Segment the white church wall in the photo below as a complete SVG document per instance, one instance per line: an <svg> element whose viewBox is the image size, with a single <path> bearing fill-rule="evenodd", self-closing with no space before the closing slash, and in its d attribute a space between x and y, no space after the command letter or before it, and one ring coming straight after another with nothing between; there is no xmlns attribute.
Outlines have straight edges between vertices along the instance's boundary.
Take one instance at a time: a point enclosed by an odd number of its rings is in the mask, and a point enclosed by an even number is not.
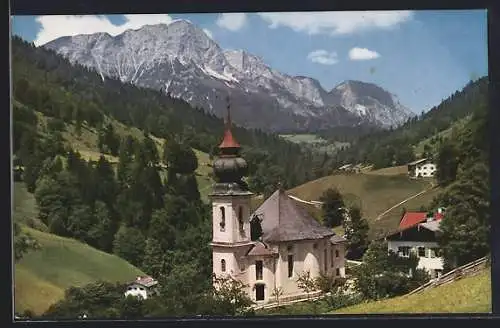
<svg viewBox="0 0 500 328"><path fill-rule="evenodd" d="M275 278L275 272L277 261L274 257L252 256L249 260L248 280L250 287L251 294L251 299L255 301L256 300L255 285L258 284L264 284L264 298L263 302L267 302L272 297L273 289L277 286ZM261 260L263 265L262 272L262 276L257 277L257 267L256 262Z"/></svg>
<svg viewBox="0 0 500 328"><path fill-rule="evenodd" d="M229 274L234 275L240 272L237 260L233 251L234 250L230 248L220 247L215 248L214 246L213 253L213 272L218 276L225 274ZM225 270L223 270L223 263L222 265L223 259L225 262Z"/></svg>
<svg viewBox="0 0 500 328"><path fill-rule="evenodd" d="M213 237L213 241L227 243L250 241L250 225L249 221L250 211L250 197L237 197L226 196L222 197L212 197ZM241 231L239 223L239 210L241 206L242 212L243 230ZM224 222L224 229L220 225L223 220Z"/></svg>

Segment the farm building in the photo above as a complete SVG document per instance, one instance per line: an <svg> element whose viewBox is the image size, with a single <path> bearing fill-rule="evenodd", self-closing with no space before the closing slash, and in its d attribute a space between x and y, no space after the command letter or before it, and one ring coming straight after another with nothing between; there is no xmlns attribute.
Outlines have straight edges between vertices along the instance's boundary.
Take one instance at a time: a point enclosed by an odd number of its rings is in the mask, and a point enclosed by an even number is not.
<svg viewBox="0 0 500 328"><path fill-rule="evenodd" d="M141 297L144 299L146 299L152 295L157 293L158 281L157 281L151 277L148 276L144 277L137 277L136 280L128 284L125 296L129 296Z"/></svg>
<svg viewBox="0 0 500 328"><path fill-rule="evenodd" d="M436 212L430 215L425 212L406 212L401 219L398 230L384 238L388 243L388 250L394 252L403 257L408 257L412 252L420 258L417 268L424 269L430 274L432 278L436 278L441 275L443 268L443 260L440 254L440 250L437 241L437 237L440 232L440 224L444 216L444 210L439 208Z"/></svg>
<svg viewBox="0 0 500 328"><path fill-rule="evenodd" d="M409 176L414 178L427 177L432 177L435 175L436 169L436 165L429 159L425 158L423 159L417 160L407 164L408 168L408 174Z"/></svg>

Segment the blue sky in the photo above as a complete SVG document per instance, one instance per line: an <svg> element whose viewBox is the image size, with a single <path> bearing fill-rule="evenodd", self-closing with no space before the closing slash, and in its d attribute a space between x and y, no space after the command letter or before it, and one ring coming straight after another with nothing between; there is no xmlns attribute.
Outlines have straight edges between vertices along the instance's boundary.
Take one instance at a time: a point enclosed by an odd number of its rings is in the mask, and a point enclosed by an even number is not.
<svg viewBox="0 0 500 328"><path fill-rule="evenodd" d="M470 80L487 74L487 23L485 10L456 11L355 12L289 13L130 15L94 16L13 16L12 32L39 45L61 36L106 31L114 36L129 28L138 28L146 24L167 23L174 19L187 19L202 28L224 49L243 49L262 58L266 64L284 73L307 76L317 79L327 91L345 80L358 80L376 83L399 97L402 103L418 113L438 104L455 91L460 89Z"/></svg>

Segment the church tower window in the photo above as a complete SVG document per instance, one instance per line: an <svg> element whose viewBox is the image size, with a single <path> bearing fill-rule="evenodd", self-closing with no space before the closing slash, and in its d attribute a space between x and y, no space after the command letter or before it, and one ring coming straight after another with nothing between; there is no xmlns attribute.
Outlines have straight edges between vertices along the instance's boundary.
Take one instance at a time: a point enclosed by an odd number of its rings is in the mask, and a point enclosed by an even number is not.
<svg viewBox="0 0 500 328"><path fill-rule="evenodd" d="M225 229L225 209L224 207L220 207L220 212L221 216L220 225L221 231L224 231Z"/></svg>
<svg viewBox="0 0 500 328"><path fill-rule="evenodd" d="M241 206L239 206L238 213L238 220L240 233L243 233L244 231L243 211L243 207Z"/></svg>
<svg viewBox="0 0 500 328"><path fill-rule="evenodd" d="M293 277L293 270L294 264L293 259L293 255L288 255L288 276L289 278Z"/></svg>
<svg viewBox="0 0 500 328"><path fill-rule="evenodd" d="M221 262L221 271L224 272L226 271L226 263L224 259L222 259Z"/></svg>

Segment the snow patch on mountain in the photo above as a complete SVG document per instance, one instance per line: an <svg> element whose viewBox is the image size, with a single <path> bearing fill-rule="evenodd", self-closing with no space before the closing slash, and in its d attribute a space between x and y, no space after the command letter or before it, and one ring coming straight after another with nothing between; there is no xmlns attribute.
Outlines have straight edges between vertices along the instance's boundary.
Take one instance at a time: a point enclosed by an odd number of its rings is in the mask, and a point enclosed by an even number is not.
<svg viewBox="0 0 500 328"><path fill-rule="evenodd" d="M266 64L263 59L243 50L224 50L201 29L188 21L180 19L167 24L148 25L136 30L128 30L117 36L101 33L59 38L44 45L70 60L96 70L102 79L109 77L118 79L123 82L160 90L220 116L225 113L223 100L229 93L234 104L234 120L249 127L280 129L312 129L344 125L355 126L364 122L384 127L399 125L414 114L401 104L397 97L373 84L356 81L346 81L328 92L313 78L302 76L292 76L276 70Z"/></svg>

